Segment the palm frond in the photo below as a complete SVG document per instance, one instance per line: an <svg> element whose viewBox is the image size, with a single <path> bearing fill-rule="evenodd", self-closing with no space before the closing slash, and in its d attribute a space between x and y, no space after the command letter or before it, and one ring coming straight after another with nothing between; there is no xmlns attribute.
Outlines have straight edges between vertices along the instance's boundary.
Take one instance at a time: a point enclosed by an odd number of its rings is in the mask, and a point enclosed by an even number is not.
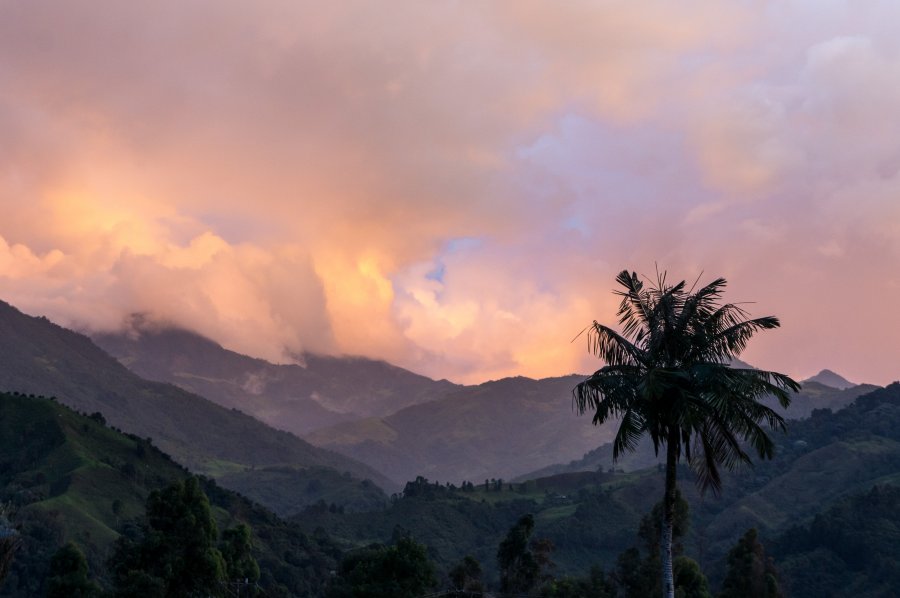
<svg viewBox="0 0 900 598"><path fill-rule="evenodd" d="M627 365L640 364L645 362L644 352L636 345L623 336L612 329L600 324L595 321L588 332L588 341L589 351L610 365L618 365L623 364Z"/></svg>
<svg viewBox="0 0 900 598"><path fill-rule="evenodd" d="M645 290L643 284L636 273L624 270L617 276L616 281L626 290L622 291L616 290L614 294L621 296L622 300L617 314L619 318L619 324L623 326L623 335L627 337L633 337L634 333L642 328L650 329L653 316L652 301L650 293Z"/></svg>
<svg viewBox="0 0 900 598"><path fill-rule="evenodd" d="M618 313L620 332L595 322L588 329L589 349L607 364L573 389L573 405L580 413L593 412L593 423L599 424L618 417L620 421L613 445L614 458L635 447L641 435L648 434L657 452L668 443L676 462L684 456L696 473L701 490L721 491L720 467L731 469L750 462L749 449L765 459L773 456L775 445L767 431L786 428L782 415L759 401L771 395L785 408L800 385L786 375L768 371L730 367L729 362L744 350L755 333L779 327L780 321L773 316L753 318L738 304L721 302L727 282L719 277L695 291L697 282L688 290L684 281L671 285L657 268L656 281L642 282L636 273L624 270L615 278L621 289L613 292L621 298Z"/></svg>
<svg viewBox="0 0 900 598"><path fill-rule="evenodd" d="M581 415L590 410L594 411L593 424L600 424L612 417L616 417L624 413L635 405L637 397L636 380L640 370L634 366L622 365L606 366L576 386L573 390L573 406Z"/></svg>
<svg viewBox="0 0 900 598"><path fill-rule="evenodd" d="M645 422L639 413L635 410L629 409L625 413L620 422L613 444L613 460L617 461L620 455L627 451L634 451L641 436L645 430Z"/></svg>

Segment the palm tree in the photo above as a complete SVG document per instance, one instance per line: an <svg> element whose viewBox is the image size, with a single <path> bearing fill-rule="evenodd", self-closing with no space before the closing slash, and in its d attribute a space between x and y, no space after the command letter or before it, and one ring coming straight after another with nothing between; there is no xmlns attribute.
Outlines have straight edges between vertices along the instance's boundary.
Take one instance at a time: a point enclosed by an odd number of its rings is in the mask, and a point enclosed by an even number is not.
<svg viewBox="0 0 900 598"><path fill-rule="evenodd" d="M588 329L589 350L607 364L573 389L574 403L580 414L593 410L593 424L599 425L611 418L621 419L612 449L615 460L626 450L634 450L641 435L648 434L658 455L661 447L666 449L665 487L661 549L664 597L673 598L672 535L676 490L676 464L684 458L695 472L701 492L711 488L717 494L721 487L720 464L729 469L751 461L745 449L750 444L761 458L772 458L775 446L762 426L784 430L784 419L758 399L772 394L784 408L790 403L789 391L797 392L800 386L788 376L774 372L729 367L732 359L739 355L755 332L779 327L777 317L750 318L739 305L719 301L727 282L722 277L695 291L686 289L685 281L668 286L665 273L657 274L657 284L646 288L635 272L622 271L615 280L624 288L614 292L622 298L618 313L621 333L595 321Z"/></svg>

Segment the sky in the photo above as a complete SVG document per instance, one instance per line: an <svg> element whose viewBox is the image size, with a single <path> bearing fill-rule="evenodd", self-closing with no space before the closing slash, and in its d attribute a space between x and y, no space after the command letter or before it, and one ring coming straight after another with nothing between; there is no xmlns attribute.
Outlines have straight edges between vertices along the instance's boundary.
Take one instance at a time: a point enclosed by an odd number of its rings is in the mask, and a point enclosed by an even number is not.
<svg viewBox="0 0 900 598"><path fill-rule="evenodd" d="M0 298L25 311L83 331L127 330L137 312L152 321L192 329L234 350L282 363L305 351L378 357L429 376L471 383L512 375L543 376L590 372L601 365L576 335L593 320L615 324L614 277L625 268L653 278L658 267L672 280L728 278L727 300L746 301L753 316L777 315L783 327L759 334L742 357L751 364L804 378L829 367L853 381L885 384L900 377L900 2L889 0L463 2L438 0L307 2L296 0L0 1Z"/></svg>

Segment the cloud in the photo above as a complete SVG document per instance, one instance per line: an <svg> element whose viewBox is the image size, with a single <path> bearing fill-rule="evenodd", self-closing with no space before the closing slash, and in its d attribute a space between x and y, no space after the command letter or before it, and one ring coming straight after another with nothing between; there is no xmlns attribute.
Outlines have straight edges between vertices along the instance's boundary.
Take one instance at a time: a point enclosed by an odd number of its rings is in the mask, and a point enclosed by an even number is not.
<svg viewBox="0 0 900 598"><path fill-rule="evenodd" d="M602 2L464 4L445 2L387 4L361 0L336 4L189 0L182 2L17 3L0 7L0 237L0 294L23 309L87 329L119 328L134 311L196 330L240 351L280 361L299 350L375 355L432 375L470 381L519 373L537 375L585 371L597 364L571 338L592 319L614 321L613 275L623 267L649 273L656 262L682 277L727 275L737 299L758 299L760 312L783 314L785 329L761 340L748 359L804 376L828 365L853 379L885 382L896 375L888 358L900 345L882 331L900 328L900 319L885 305L900 300L898 172L900 168L900 44L892 30L900 11L892 2L830 3Z"/></svg>

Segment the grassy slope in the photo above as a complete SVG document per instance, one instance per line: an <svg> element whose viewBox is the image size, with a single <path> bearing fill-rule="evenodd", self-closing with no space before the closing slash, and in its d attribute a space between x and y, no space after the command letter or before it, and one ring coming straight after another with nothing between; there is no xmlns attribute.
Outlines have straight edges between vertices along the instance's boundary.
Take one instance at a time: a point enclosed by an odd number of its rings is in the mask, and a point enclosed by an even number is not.
<svg viewBox="0 0 900 598"><path fill-rule="evenodd" d="M67 540L78 542L88 557L95 575L101 580L105 579L104 562L123 522L142 514L148 493L190 474L144 440L117 432L96 421L48 399L0 393L0 501L12 503L16 509L15 519L27 530L29 520L45 521L54 533L25 537L25 547L0 595L33 595L46 572L47 560L58 545ZM228 491L209 483L205 486L221 530L243 520L253 527L256 556L265 572L263 582L270 586L285 582L296 591L300 590L285 556L290 552L320 559L325 567L316 573L321 583L334 563L335 551L327 542L320 547L297 529L286 524L265 510Z"/></svg>

